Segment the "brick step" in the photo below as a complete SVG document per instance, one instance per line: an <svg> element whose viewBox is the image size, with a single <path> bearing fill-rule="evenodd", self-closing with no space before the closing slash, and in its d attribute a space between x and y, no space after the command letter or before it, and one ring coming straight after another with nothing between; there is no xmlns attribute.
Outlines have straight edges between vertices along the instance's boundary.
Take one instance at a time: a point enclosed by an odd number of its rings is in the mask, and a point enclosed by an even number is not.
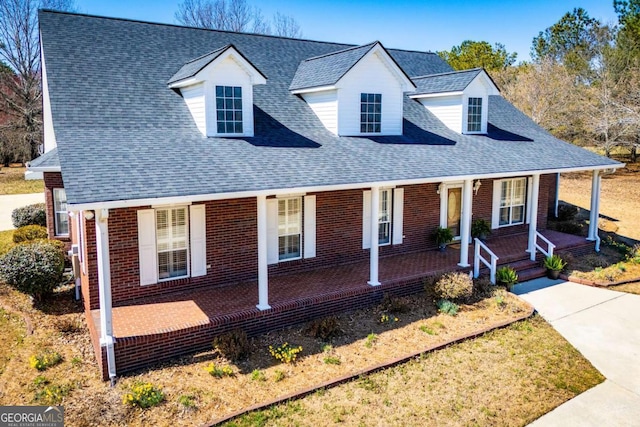
<svg viewBox="0 0 640 427"><path fill-rule="evenodd" d="M545 268L537 266L538 267L531 268L524 270L517 270L518 278L518 282L523 282L543 277L545 277L547 273Z"/></svg>

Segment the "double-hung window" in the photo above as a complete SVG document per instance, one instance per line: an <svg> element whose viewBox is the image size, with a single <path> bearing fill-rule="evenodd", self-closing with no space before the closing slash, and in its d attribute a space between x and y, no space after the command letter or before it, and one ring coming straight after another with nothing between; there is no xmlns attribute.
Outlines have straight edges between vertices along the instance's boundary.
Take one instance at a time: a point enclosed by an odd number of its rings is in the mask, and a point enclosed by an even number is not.
<svg viewBox="0 0 640 427"><path fill-rule="evenodd" d="M391 189L380 190L379 203L378 230L378 239L379 245L385 245L391 243L391 206L392 200Z"/></svg>
<svg viewBox="0 0 640 427"><path fill-rule="evenodd" d="M57 236L69 236L69 218L67 210L67 202L65 190L60 188L53 189L54 214L55 222L54 220L55 234Z"/></svg>
<svg viewBox="0 0 640 427"><path fill-rule="evenodd" d="M156 240L158 271L158 277L160 280L178 277L183 277L188 275L188 230L187 207L178 207L178 208L156 209Z"/></svg>
<svg viewBox="0 0 640 427"><path fill-rule="evenodd" d="M361 93L361 108L360 133L381 133L381 94Z"/></svg>
<svg viewBox="0 0 640 427"><path fill-rule="evenodd" d="M522 224L525 222L526 187L526 178L515 178L500 181L500 192L499 215L499 226L504 226Z"/></svg>
<svg viewBox="0 0 640 427"><path fill-rule="evenodd" d="M216 86L216 108L217 130L217 134L243 134L242 97L242 88L234 86Z"/></svg>
<svg viewBox="0 0 640 427"><path fill-rule="evenodd" d="M468 100L467 125L467 132L482 132L482 98L478 97L469 97Z"/></svg>
<svg viewBox="0 0 640 427"><path fill-rule="evenodd" d="M278 252L280 261L285 260L298 259L302 257L302 251L301 247L302 237L302 197L295 197L294 198L278 199Z"/></svg>

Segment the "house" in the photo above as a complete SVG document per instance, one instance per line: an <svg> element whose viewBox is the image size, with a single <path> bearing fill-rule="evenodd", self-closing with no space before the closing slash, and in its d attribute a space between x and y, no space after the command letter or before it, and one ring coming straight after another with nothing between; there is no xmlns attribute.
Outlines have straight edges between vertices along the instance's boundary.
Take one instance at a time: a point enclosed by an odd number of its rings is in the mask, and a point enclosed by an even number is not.
<svg viewBox="0 0 640 427"><path fill-rule="evenodd" d="M600 175L623 165L554 138L501 97L489 75L482 69L455 72L434 53L389 49L377 41L361 46L191 28L42 10L40 16L46 154L32 162L29 169L44 172L50 236L67 241L76 259L79 285L95 349L105 379L160 359L208 347L214 335L239 327L253 333L370 303L385 290L401 293L416 292L431 269L418 266L410 274L401 259L455 260L445 267L470 270L471 262L501 241L517 247L518 255L531 260L554 245L553 236L545 231L548 212L555 202L557 177L560 172L593 171L592 224L597 223ZM440 256L430 234L439 225L452 228L459 243ZM479 217L491 222L493 240L485 245L470 238L470 224ZM592 252L598 229L592 225L588 242L577 239Z"/></svg>

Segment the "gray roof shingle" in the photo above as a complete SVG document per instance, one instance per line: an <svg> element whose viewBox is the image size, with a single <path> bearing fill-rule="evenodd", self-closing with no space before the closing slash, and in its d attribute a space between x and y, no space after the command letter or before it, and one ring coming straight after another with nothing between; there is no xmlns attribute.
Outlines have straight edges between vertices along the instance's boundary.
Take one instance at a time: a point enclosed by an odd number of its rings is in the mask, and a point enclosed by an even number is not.
<svg viewBox="0 0 640 427"><path fill-rule="evenodd" d="M30 162L29 163L29 168L59 168L60 166L57 147L38 157Z"/></svg>
<svg viewBox="0 0 640 427"><path fill-rule="evenodd" d="M489 134L485 136L460 135L448 129L417 101L404 97L403 136L337 137L325 129L308 105L289 91L299 64L307 59L351 48L343 44L207 30L55 12L44 11L39 14L41 33L58 154L69 204L279 189L461 176L611 165L618 163L556 139L498 95L489 97ZM254 87L255 138L205 138L198 130L181 96L167 87L167 82L187 61L231 43L270 79L267 84ZM414 76L451 71L436 54L389 49L389 53L406 73Z"/></svg>
<svg viewBox="0 0 640 427"><path fill-rule="evenodd" d="M411 78L418 89L411 95L426 94L441 93L463 91L473 80L477 76L483 71L481 68L469 69L471 70L455 71L431 75L416 77Z"/></svg>

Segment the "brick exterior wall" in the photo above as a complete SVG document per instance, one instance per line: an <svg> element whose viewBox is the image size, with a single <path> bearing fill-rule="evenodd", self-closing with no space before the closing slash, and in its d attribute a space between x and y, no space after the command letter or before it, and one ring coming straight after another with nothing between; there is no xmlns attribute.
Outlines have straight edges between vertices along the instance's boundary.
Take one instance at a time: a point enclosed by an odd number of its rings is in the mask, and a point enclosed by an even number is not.
<svg viewBox="0 0 640 427"><path fill-rule="evenodd" d="M47 223L47 230L49 239L59 240L65 243L66 250L69 250L71 246L71 237L74 231L72 229L71 219L69 219L69 236L55 236L55 217L53 195L53 189L60 188L64 188L61 172L43 172L44 184L45 203Z"/></svg>

